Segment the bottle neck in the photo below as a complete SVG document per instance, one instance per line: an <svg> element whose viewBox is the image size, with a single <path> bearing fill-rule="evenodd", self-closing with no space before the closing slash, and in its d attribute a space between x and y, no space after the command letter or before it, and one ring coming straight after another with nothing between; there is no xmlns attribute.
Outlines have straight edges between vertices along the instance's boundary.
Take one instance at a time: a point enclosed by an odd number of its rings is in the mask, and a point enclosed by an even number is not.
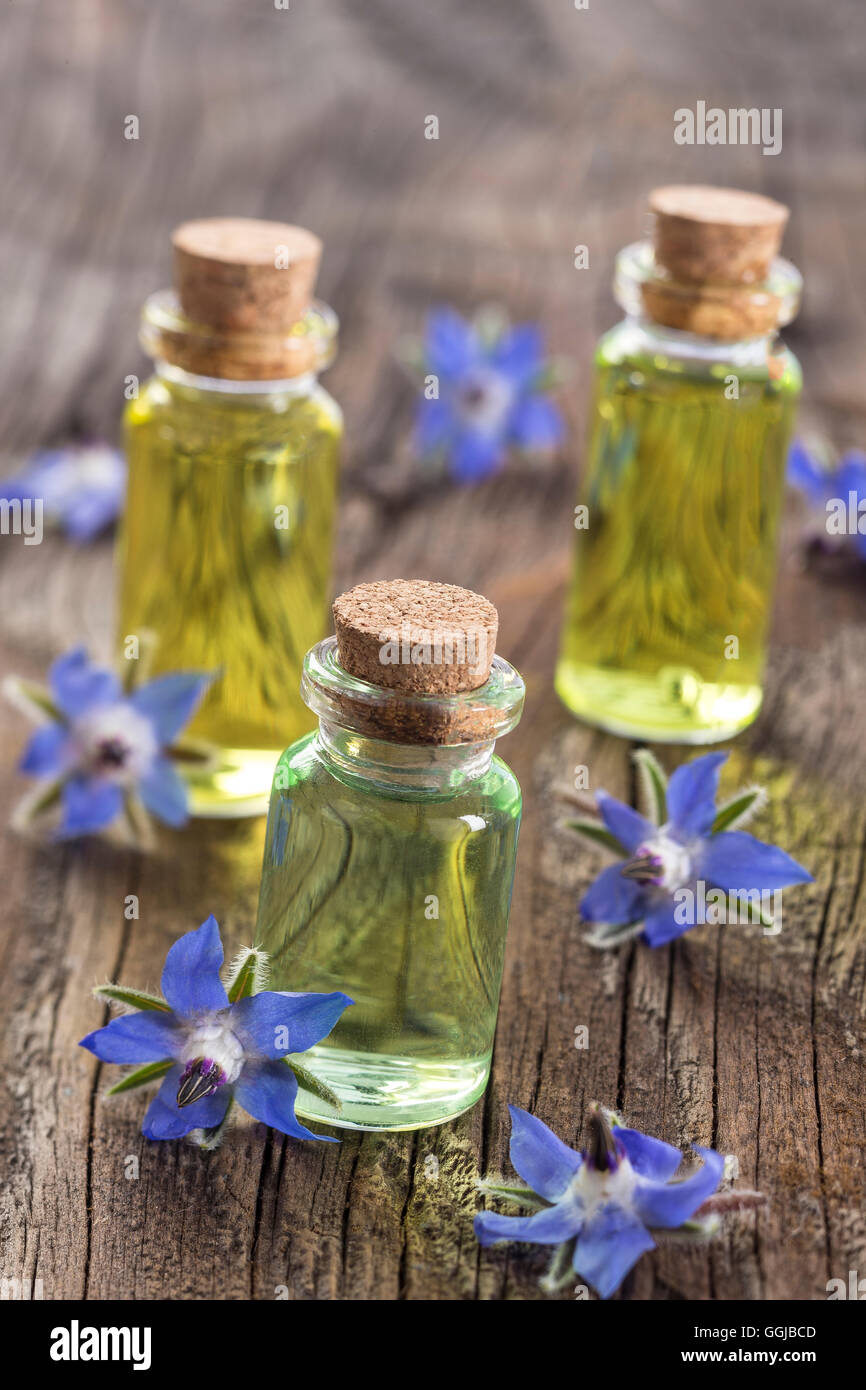
<svg viewBox="0 0 866 1390"><path fill-rule="evenodd" d="M425 792L441 795L455 794L485 774L490 767L495 745L495 740L453 746L426 744L402 744L373 739L321 718L316 742L320 758L341 780L382 790L392 794Z"/></svg>
<svg viewBox="0 0 866 1390"><path fill-rule="evenodd" d="M778 336L778 329L774 328L764 334L737 341L724 341L676 329L657 323L645 313L627 312L621 329L627 336L628 349L638 355L649 354L672 360L706 364L709 369L715 364L744 368L766 366L767 356Z"/></svg>
<svg viewBox="0 0 866 1390"><path fill-rule="evenodd" d="M266 401L274 397L305 397L311 395L318 385L318 375L311 371L285 380L259 381L238 380L200 375L186 370L168 361L158 359L155 363L155 370L160 379L184 391L199 393L203 392L236 400L240 397L254 405L256 397Z"/></svg>
<svg viewBox="0 0 866 1390"><path fill-rule="evenodd" d="M673 341L687 339L707 350L717 344L723 351L765 349L768 339L797 316L803 280L794 265L779 257L772 262L762 283L733 284L706 281L679 283L656 261L653 245L646 240L624 247L615 260L614 295L630 317L661 332L675 335Z"/></svg>
<svg viewBox="0 0 866 1390"><path fill-rule="evenodd" d="M262 394L306 379L329 367L337 352L338 318L327 305L314 301L301 321L278 331L242 331L194 322L185 317L175 292L165 289L150 296L143 306L140 333L141 346L160 366L162 373L175 372L194 378L198 389L208 389L199 383L218 383L217 389Z"/></svg>

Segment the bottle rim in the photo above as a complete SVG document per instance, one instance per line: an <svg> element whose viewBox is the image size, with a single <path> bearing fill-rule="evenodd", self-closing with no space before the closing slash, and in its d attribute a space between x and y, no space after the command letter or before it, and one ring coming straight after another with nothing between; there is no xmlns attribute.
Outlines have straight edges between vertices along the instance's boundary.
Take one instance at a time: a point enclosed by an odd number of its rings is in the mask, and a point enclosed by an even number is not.
<svg viewBox="0 0 866 1390"><path fill-rule="evenodd" d="M620 250L615 262L614 296L630 316L649 318L663 326L675 329L705 323L705 335L731 341L763 336L790 323L798 314L803 286L803 276L791 262L781 257L774 258L765 279L755 284L726 285L705 283L688 284L675 281L669 272L657 262L651 240L640 240Z"/></svg>
<svg viewBox="0 0 866 1390"><path fill-rule="evenodd" d="M339 662L336 636L331 636L313 647L304 658L300 692L306 704L322 720L368 737L394 743L464 746L492 741L514 729L521 716L526 693L523 679L511 664L497 654L493 659L489 679L479 688L454 694L409 694L362 680L348 673Z"/></svg>
<svg viewBox="0 0 866 1390"><path fill-rule="evenodd" d="M184 315L174 289L163 289L152 294L143 304L139 338L142 348L152 358L204 378L260 382L284 380L325 370L336 358L339 323L336 313L323 301L313 301L303 318L286 331L275 333L225 331L192 321Z"/></svg>

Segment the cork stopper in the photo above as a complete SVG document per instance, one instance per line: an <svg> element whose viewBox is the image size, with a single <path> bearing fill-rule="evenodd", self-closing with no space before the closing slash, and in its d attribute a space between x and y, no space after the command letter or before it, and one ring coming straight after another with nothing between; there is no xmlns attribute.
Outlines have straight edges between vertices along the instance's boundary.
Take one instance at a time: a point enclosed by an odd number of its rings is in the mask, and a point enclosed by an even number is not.
<svg viewBox="0 0 866 1390"><path fill-rule="evenodd" d="M766 279L772 261L778 253L789 212L787 207L765 196L737 190L697 185L659 187L650 194L649 205L655 216L654 244L656 261L678 282L736 286L757 284Z"/></svg>
<svg viewBox="0 0 866 1390"><path fill-rule="evenodd" d="M461 745L491 742L514 727L523 708L524 686L516 670L494 653L499 618L495 607L479 594L449 584L401 580L362 584L340 596L334 604L336 635L306 654L301 694L321 718L381 741L406 745Z"/></svg>
<svg viewBox="0 0 866 1390"><path fill-rule="evenodd" d="M333 608L340 663L351 675L373 684L416 695L447 695L473 690L488 682L498 630L498 612L484 596L456 586L420 580L389 580L359 585L336 599Z"/></svg>
<svg viewBox="0 0 866 1390"><path fill-rule="evenodd" d="M780 298L764 286L778 252L790 210L765 196L742 191L698 185L660 187L651 193L648 204L655 217L653 243L657 273L642 285L643 305L656 323L718 339L731 340L768 333L779 323Z"/></svg>
<svg viewBox="0 0 866 1390"><path fill-rule="evenodd" d="M288 330L303 317L311 303L323 245L316 235L292 224L244 218L212 218L186 222L177 227L172 236L175 287L183 311L191 321L225 331L273 333Z"/></svg>
<svg viewBox="0 0 866 1390"><path fill-rule="evenodd" d="M142 343L151 354L196 375L232 380L272 382L296 377L328 364L332 334L326 318L335 319L324 306L311 304L323 245L313 233L289 224L240 218L213 218L183 223L173 232L175 293L160 292L149 299L143 312Z"/></svg>

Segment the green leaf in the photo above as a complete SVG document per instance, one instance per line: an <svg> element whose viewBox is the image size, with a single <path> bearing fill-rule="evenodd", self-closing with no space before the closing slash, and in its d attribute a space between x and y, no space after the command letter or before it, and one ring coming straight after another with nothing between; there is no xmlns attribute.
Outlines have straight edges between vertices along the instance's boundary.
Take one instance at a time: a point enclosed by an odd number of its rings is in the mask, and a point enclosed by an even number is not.
<svg viewBox="0 0 866 1390"><path fill-rule="evenodd" d="M68 722L66 717L55 703L49 690L37 683L14 676L9 676L3 683L3 693L9 702L23 713L38 723L44 723L46 718L65 726Z"/></svg>
<svg viewBox="0 0 866 1390"><path fill-rule="evenodd" d="M570 829L614 852L618 857L627 857L628 853L626 849L607 828L599 822L579 819L567 819L564 824Z"/></svg>
<svg viewBox="0 0 866 1390"><path fill-rule="evenodd" d="M13 829L27 831L41 816L59 803L63 783L61 779L44 786L38 785L25 795L15 808L11 820Z"/></svg>
<svg viewBox="0 0 866 1390"><path fill-rule="evenodd" d="M128 791L124 797L124 809L127 839L131 845L142 850L151 850L155 842L152 819L137 794L133 791Z"/></svg>
<svg viewBox="0 0 866 1390"><path fill-rule="evenodd" d="M484 1180L478 1185L485 1195L535 1210L542 1210L547 1208L550 1204L540 1197L529 1188L521 1186L512 1186Z"/></svg>
<svg viewBox="0 0 866 1390"><path fill-rule="evenodd" d="M763 909L761 905L748 898L744 901L733 893L728 893L727 898L727 920L732 923L741 921L740 913L743 907L748 908L748 923L759 924L768 929L775 927L775 919L769 916Z"/></svg>
<svg viewBox="0 0 866 1390"><path fill-rule="evenodd" d="M217 1126L193 1132L202 1136L197 1142L200 1149L207 1152L215 1150L221 1143L227 1126L234 1102L230 1098L224 1117Z"/></svg>
<svg viewBox="0 0 866 1390"><path fill-rule="evenodd" d="M732 828L736 825L745 823L766 804L766 793L763 788L755 787L739 793L733 798L718 809L712 828L711 833L715 834Z"/></svg>
<svg viewBox="0 0 866 1390"><path fill-rule="evenodd" d="M573 1267L573 1261L576 1242L575 1237L556 1246L546 1273L539 1281L539 1286L543 1292L553 1294L561 1291L566 1287L573 1285L578 1278Z"/></svg>
<svg viewBox="0 0 866 1390"><path fill-rule="evenodd" d="M112 1096L146 1085L165 1076L174 1064L173 1058L162 1061L147 1064L140 1067L123 1078L109 1089L105 1094Z"/></svg>
<svg viewBox="0 0 866 1390"><path fill-rule="evenodd" d="M570 381L574 375L574 370L571 362L564 358L554 358L548 360L534 378L532 384L533 392L545 394L558 390Z"/></svg>
<svg viewBox="0 0 866 1390"><path fill-rule="evenodd" d="M672 1228L648 1228L651 1234L658 1244L702 1242L713 1239L719 1232L721 1228L721 1223L718 1217L712 1215L706 1218L697 1219L693 1218L683 1223L680 1227Z"/></svg>
<svg viewBox="0 0 866 1390"><path fill-rule="evenodd" d="M648 809L650 818L659 826L667 822L667 778L663 768L652 752L647 749L638 749L633 756L637 767L643 802Z"/></svg>
<svg viewBox="0 0 866 1390"><path fill-rule="evenodd" d="M423 378L428 372L424 342L416 336L405 335L397 341L396 354L402 366L404 366L413 377Z"/></svg>
<svg viewBox="0 0 866 1390"><path fill-rule="evenodd" d="M507 312L500 304L486 304L474 315L473 326L482 342L489 348L495 347L507 332L510 325L509 317Z"/></svg>
<svg viewBox="0 0 866 1390"><path fill-rule="evenodd" d="M592 929L586 938L587 943L599 949L611 949L631 940L640 934L644 926L643 922L627 924L592 924Z"/></svg>
<svg viewBox="0 0 866 1390"><path fill-rule="evenodd" d="M285 1062L293 1071L301 1087L339 1111L342 1109L342 1102L339 1096L325 1083L293 1058L285 1057Z"/></svg>
<svg viewBox="0 0 866 1390"><path fill-rule="evenodd" d="M234 1003L241 999L259 993L266 985L268 954L259 947L243 948L231 963L227 987L227 992L230 1003Z"/></svg>
<svg viewBox="0 0 866 1390"><path fill-rule="evenodd" d="M119 1003L126 1004L137 1010L154 1010L170 1012L170 1006L162 997L139 990L130 989L117 985L107 984L93 988L93 993L97 997Z"/></svg>
<svg viewBox="0 0 866 1390"><path fill-rule="evenodd" d="M219 761L219 752L214 745L204 740L184 736L176 739L165 751L172 760L189 766L193 771L200 772L211 770L216 767Z"/></svg>

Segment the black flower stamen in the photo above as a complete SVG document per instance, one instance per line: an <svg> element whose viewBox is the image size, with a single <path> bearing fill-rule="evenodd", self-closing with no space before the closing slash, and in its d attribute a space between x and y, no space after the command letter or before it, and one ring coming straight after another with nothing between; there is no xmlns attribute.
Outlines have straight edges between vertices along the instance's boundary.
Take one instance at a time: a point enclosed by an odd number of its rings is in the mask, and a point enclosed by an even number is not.
<svg viewBox="0 0 866 1390"><path fill-rule="evenodd" d="M106 767L120 768L125 765L129 752L128 746L118 738L110 737L100 741L97 748L96 758L98 765Z"/></svg>
<svg viewBox="0 0 866 1390"><path fill-rule="evenodd" d="M658 855L645 851L636 855L625 863L621 870L622 876L639 884L660 886L663 876L663 864Z"/></svg>
<svg viewBox="0 0 866 1390"><path fill-rule="evenodd" d="M463 404L469 409L476 409L485 401L487 394L487 390L481 385L476 383L465 387L461 393Z"/></svg>
<svg viewBox="0 0 866 1390"><path fill-rule="evenodd" d="M586 1154L586 1161L591 1168L599 1172L614 1171L619 1165L620 1156L609 1120L601 1108L597 1108L590 1114L589 1125L589 1144Z"/></svg>
<svg viewBox="0 0 866 1390"><path fill-rule="evenodd" d="M177 1106L182 1108L210 1095L221 1085L225 1083L226 1078L221 1068L211 1058L198 1058L188 1063L181 1078L177 1093Z"/></svg>

